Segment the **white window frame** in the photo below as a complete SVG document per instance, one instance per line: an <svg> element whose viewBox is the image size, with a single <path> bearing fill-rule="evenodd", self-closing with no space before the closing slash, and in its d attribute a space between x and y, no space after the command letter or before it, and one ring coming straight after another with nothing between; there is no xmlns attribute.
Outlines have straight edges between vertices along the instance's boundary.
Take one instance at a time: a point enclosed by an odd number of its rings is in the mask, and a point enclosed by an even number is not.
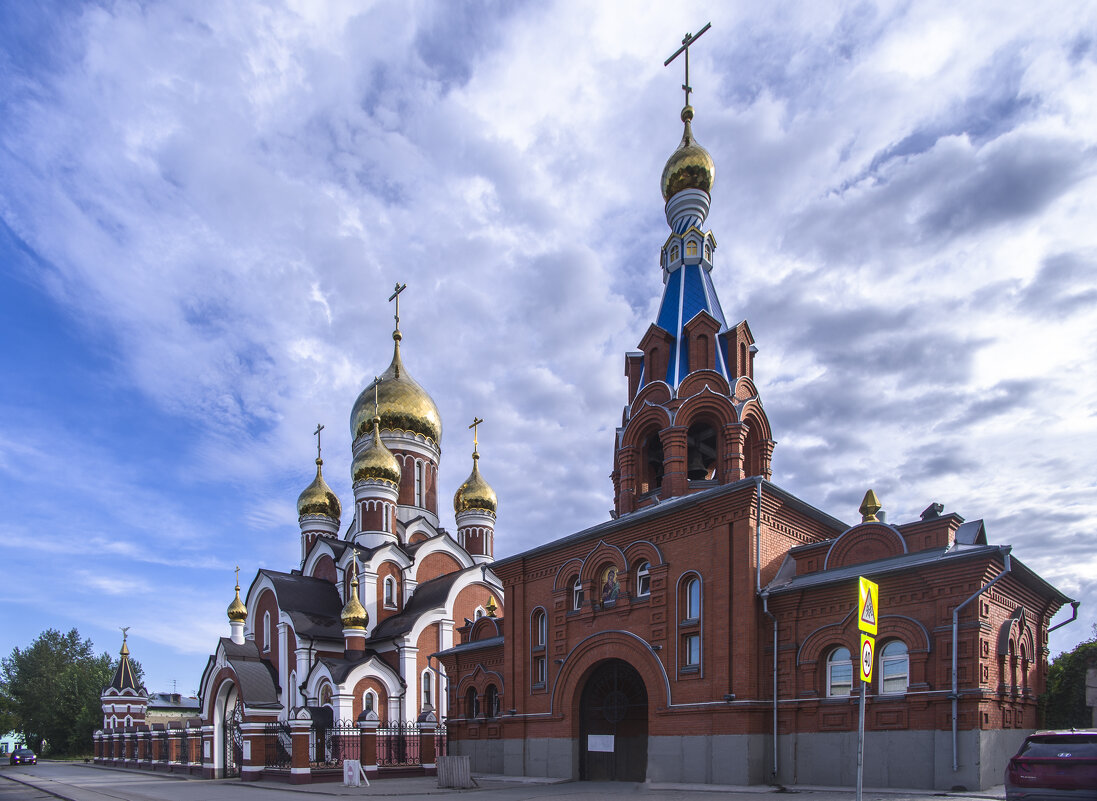
<svg viewBox="0 0 1097 801"><path fill-rule="evenodd" d="M271 619L270 612L268 611L264 613L263 626L263 652L268 654L271 650Z"/></svg>
<svg viewBox="0 0 1097 801"><path fill-rule="evenodd" d="M879 685L878 690L881 695L905 694L909 686L909 650L901 640L895 639L886 643L880 652L879 663ZM901 677L903 681L902 689L885 689L885 678L897 679ZM894 676L887 677L888 667L902 663L902 672ZM887 653L894 646L899 646L903 649L901 653Z"/></svg>
<svg viewBox="0 0 1097 801"><path fill-rule="evenodd" d="M826 698L839 698L848 697L853 694L854 667L850 650L844 646L839 646L828 653L826 661ZM840 668L844 672L848 669L849 682L834 682L834 676L835 670ZM848 692L841 694L835 692L834 687L848 687ZM844 652L845 659L835 658Z"/></svg>
<svg viewBox="0 0 1097 801"><path fill-rule="evenodd" d="M421 710L425 709L428 704L435 709L434 700L434 688L433 671L429 668L423 670L421 677Z"/></svg>
<svg viewBox="0 0 1097 801"><path fill-rule="evenodd" d="M584 596L581 577L577 576L572 586L572 610L577 611L581 609L584 601Z"/></svg>
<svg viewBox="0 0 1097 801"><path fill-rule="evenodd" d="M416 460L414 468L414 481L415 505L421 508L425 507L424 500L424 493L423 489L424 481L424 463L420 460Z"/></svg>
<svg viewBox="0 0 1097 801"><path fill-rule="evenodd" d="M637 597L646 597L650 596L650 562L644 560L638 564L636 574L636 589Z"/></svg>
<svg viewBox="0 0 1097 801"><path fill-rule="evenodd" d="M398 605L397 592L398 588L396 580L393 576L389 575L385 577L383 584L383 605L385 609L397 609Z"/></svg>
<svg viewBox="0 0 1097 801"><path fill-rule="evenodd" d="M372 710L376 714L378 700L375 692L371 689L367 689L363 694L362 707L364 712Z"/></svg>

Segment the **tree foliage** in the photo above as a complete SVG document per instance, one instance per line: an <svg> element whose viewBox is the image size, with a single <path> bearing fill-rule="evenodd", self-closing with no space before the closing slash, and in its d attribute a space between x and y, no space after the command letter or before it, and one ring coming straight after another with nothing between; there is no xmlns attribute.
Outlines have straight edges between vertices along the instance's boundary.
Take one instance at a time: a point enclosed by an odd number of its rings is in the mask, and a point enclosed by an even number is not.
<svg viewBox="0 0 1097 801"><path fill-rule="evenodd" d="M1050 728L1088 727L1092 725L1092 716L1085 699L1087 662L1097 662L1097 624L1093 624L1093 637L1077 645L1072 651L1062 653L1051 662L1048 672L1047 689L1041 700L1044 712L1045 725Z"/></svg>
<svg viewBox="0 0 1097 801"><path fill-rule="evenodd" d="M92 749L92 733L102 725L100 694L110 683L117 663L106 653L96 656L90 639L82 640L76 628L65 634L48 628L26 649L15 648L0 664L0 710L8 716L12 729L23 734L29 747L57 755L87 754ZM141 678L140 666L131 660L137 679Z"/></svg>

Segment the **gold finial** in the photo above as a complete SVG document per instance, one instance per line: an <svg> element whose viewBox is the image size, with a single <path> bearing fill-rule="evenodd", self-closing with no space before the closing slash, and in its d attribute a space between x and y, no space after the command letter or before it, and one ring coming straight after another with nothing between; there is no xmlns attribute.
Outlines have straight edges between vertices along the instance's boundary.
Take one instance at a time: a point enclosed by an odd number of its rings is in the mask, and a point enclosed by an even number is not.
<svg viewBox="0 0 1097 801"><path fill-rule="evenodd" d="M230 604L227 610L227 617L232 622L242 622L246 620L247 616L247 609L240 597L239 572L241 568L237 565L235 569L236 576L235 589L235 598Z"/></svg>
<svg viewBox="0 0 1097 801"><path fill-rule="evenodd" d="M681 86L685 93L685 107L690 108L689 98L692 88L689 84L689 46L692 44L712 26L710 21L696 34L687 33L682 41L682 46L671 56L664 62L664 66L667 66L676 59L679 54L685 53L685 83Z"/></svg>
<svg viewBox="0 0 1097 801"><path fill-rule="evenodd" d="M871 488L866 493L859 509L862 515L862 523L874 522L878 522L877 513L882 507L878 498Z"/></svg>
<svg viewBox="0 0 1097 801"><path fill-rule="evenodd" d="M119 627L123 634L123 642L120 651L120 655L124 657L129 656L129 650L127 644L127 635L128 631L131 627L129 626Z"/></svg>
<svg viewBox="0 0 1097 801"><path fill-rule="evenodd" d="M363 630L368 626L369 620L368 612L358 599L358 590L359 584L357 574L357 564L358 554L356 548L352 552L352 560L349 568L351 572L350 592L341 614L341 621L345 629L359 629Z"/></svg>
<svg viewBox="0 0 1097 801"><path fill-rule="evenodd" d="M399 327L400 318L399 313L399 296L407 287L406 283L404 284L397 282L393 293L388 299L390 302L395 300L395 329L393 335L394 340L400 341L401 337Z"/></svg>
<svg viewBox="0 0 1097 801"><path fill-rule="evenodd" d="M486 607L487 615L490 618L495 618L496 616L497 605L493 595L490 595L488 603Z"/></svg>
<svg viewBox="0 0 1097 801"><path fill-rule="evenodd" d="M478 460L478 426L484 422L483 418L474 417L473 423L468 426L469 429L473 430L474 436L474 449L473 458Z"/></svg>

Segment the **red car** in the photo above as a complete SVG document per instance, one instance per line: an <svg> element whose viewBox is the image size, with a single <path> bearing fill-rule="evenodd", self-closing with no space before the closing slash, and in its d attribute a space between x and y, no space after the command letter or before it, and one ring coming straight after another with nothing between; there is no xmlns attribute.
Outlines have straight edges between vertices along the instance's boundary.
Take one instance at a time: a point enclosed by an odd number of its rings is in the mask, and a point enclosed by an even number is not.
<svg viewBox="0 0 1097 801"><path fill-rule="evenodd" d="M32 750L25 748L17 748L11 753L10 762L11 765L24 764L36 764L37 760L36 754Z"/></svg>
<svg viewBox="0 0 1097 801"><path fill-rule="evenodd" d="M1097 801L1097 730L1073 730L1036 731L1026 738L1017 754L1009 761L1005 774L1005 788L1008 801Z"/></svg>

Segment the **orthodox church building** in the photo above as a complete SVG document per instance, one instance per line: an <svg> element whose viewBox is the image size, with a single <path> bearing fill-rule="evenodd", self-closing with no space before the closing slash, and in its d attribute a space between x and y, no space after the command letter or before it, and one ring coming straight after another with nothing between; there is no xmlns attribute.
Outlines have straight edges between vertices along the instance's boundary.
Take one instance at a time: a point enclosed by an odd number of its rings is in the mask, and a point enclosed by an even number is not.
<svg viewBox="0 0 1097 801"><path fill-rule="evenodd" d="M664 288L657 317L624 360L625 405L612 445L613 511L609 520L578 533L542 532L542 546L494 561L496 496L479 472L475 430L471 474L454 496L455 534L440 527L437 480L443 428L436 404L402 364L398 284L393 357L386 371L364 389L351 410L353 500L346 511L324 480L318 442L315 479L299 496L300 562L284 571L261 569L227 609L230 635L219 640L202 677L197 717L149 725L143 714L148 695L123 668L103 695L104 727L96 736L97 760L217 776L281 776L295 782L334 777L345 759L358 759L370 775L411 767L430 772L439 753L469 755L474 772L633 781L850 785L855 782L859 677L858 576L879 584L877 649L867 690L865 785L882 787L983 788L1000 782L1005 761L1037 719L1036 699L1045 687L1051 618L1072 601L1023 564L1008 545L993 544L981 519L968 520L930 500L918 520L892 523L870 489L852 525L796 497L771 479L775 441L755 376L757 348L748 323L727 317L715 290L717 240L707 225L716 165L693 135L688 89L681 140L660 179L668 229L658 255Z"/></svg>

